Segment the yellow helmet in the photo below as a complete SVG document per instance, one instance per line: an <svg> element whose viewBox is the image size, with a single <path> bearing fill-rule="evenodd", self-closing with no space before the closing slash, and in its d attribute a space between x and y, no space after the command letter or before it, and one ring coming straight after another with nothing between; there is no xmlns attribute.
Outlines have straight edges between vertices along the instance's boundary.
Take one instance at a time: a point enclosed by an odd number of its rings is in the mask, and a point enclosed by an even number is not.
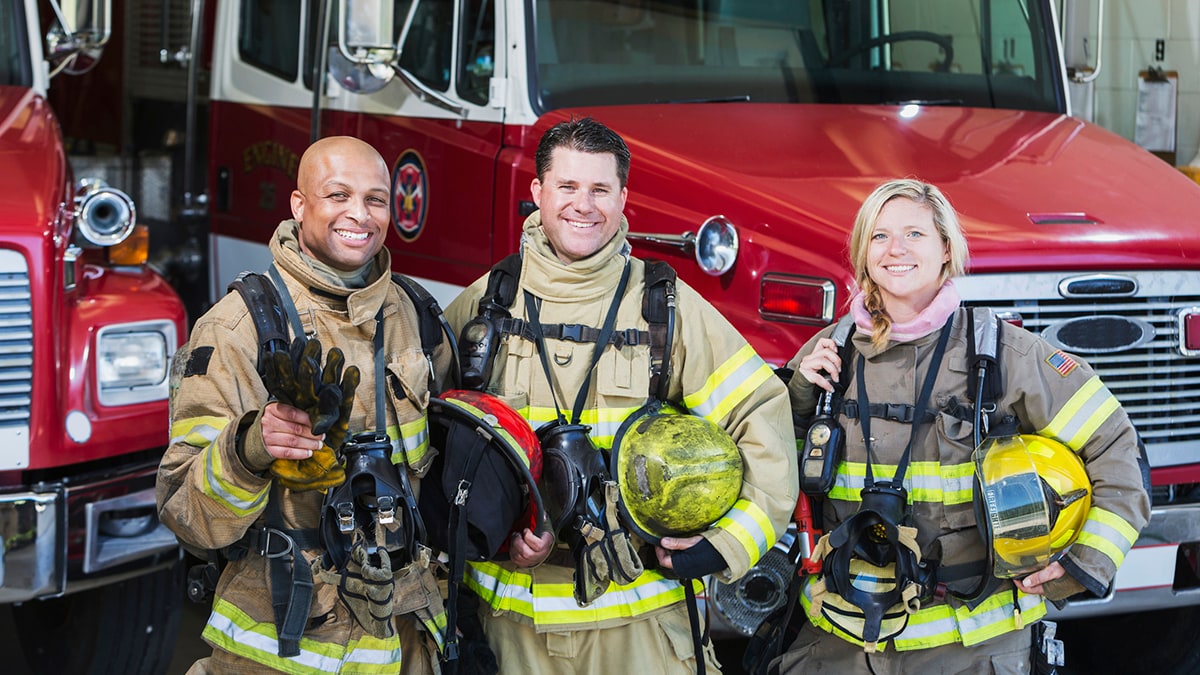
<svg viewBox="0 0 1200 675"><path fill-rule="evenodd" d="M1054 439L1028 434L990 436L973 454L978 484L975 500L979 524L993 561L993 574L998 578L1018 578L1042 569L1060 557L1079 535L1090 509L1091 483L1081 460L1071 449Z"/></svg>

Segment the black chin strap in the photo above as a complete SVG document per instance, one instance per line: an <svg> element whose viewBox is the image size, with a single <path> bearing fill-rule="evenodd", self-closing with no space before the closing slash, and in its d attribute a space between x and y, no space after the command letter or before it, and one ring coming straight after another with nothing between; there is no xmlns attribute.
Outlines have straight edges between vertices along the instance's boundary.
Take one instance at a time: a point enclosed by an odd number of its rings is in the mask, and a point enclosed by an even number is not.
<svg viewBox="0 0 1200 675"><path fill-rule="evenodd" d="M902 490L904 479L911 456L911 452L917 432L925 415L930 395L937 376L948 341L954 318L952 313L942 330L916 403L908 442L897 466L896 472L891 481L892 486ZM858 412L867 456L865 482L865 487L871 487L876 484L873 476L869 405L865 383L865 358L860 354L857 361Z"/></svg>

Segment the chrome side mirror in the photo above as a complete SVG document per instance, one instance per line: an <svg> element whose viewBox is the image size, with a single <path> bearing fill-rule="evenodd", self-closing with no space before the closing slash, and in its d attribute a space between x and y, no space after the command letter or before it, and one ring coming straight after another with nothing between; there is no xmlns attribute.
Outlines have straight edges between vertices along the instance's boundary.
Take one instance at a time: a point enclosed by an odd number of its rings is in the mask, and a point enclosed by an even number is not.
<svg viewBox="0 0 1200 675"><path fill-rule="evenodd" d="M51 77L63 71L75 75L84 73L93 68L100 59L103 49L111 35L111 0L48 0L57 20L46 35L47 57L51 65Z"/></svg>
<svg viewBox="0 0 1200 675"><path fill-rule="evenodd" d="M339 4L339 18L337 30L337 48L329 51L329 70L335 81L343 88L353 93L372 93L381 89L389 83L396 73L392 65L397 55L396 45L392 41L395 7L393 2L376 0L343 0Z"/></svg>

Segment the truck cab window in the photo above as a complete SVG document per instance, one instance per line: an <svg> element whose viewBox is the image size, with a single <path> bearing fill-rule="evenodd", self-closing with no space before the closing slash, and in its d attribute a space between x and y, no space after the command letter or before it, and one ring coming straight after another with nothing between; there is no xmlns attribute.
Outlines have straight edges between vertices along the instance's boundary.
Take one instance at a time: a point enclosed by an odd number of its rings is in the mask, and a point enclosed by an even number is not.
<svg viewBox="0 0 1200 675"><path fill-rule="evenodd" d="M436 91L445 92L449 89L452 60L454 4L452 0L434 0L419 3L401 54L399 65L423 83Z"/></svg>
<svg viewBox="0 0 1200 675"><path fill-rule="evenodd" d="M457 89L460 96L465 100L481 105L487 104L488 100L490 79L494 71L494 46L495 38L494 3L489 0L467 0L464 4L464 10L461 28L463 33L460 66L457 81Z"/></svg>
<svg viewBox="0 0 1200 675"><path fill-rule="evenodd" d="M246 63L291 82L295 81L299 72L301 3L294 0L241 0L241 28L238 39L239 56Z"/></svg>
<svg viewBox="0 0 1200 675"><path fill-rule="evenodd" d="M21 5L17 3L0 3L0 85L31 86L31 74L26 46L26 37L24 31L24 18Z"/></svg>

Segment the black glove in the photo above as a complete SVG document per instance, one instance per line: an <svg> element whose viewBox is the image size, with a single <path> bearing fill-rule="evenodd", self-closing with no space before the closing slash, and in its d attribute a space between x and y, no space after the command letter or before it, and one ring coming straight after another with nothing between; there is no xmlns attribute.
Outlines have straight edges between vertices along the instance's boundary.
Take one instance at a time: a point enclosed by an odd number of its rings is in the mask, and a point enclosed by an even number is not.
<svg viewBox="0 0 1200 675"><path fill-rule="evenodd" d="M702 538L698 542L688 549L671 552L671 559L674 572L680 579L698 579L718 572L726 568L727 564L721 555L707 538Z"/></svg>
<svg viewBox="0 0 1200 675"><path fill-rule="evenodd" d="M313 433L318 435L326 433L340 417L344 399L347 393L352 394L358 379L356 368L352 366L347 372L356 371L352 387L342 376L345 359L341 350L335 347L329 351L324 368L321 367L322 345L317 338L308 339L300 335L294 339L287 353L277 351L270 354L263 379L269 394L276 400L308 412Z"/></svg>
<svg viewBox="0 0 1200 675"><path fill-rule="evenodd" d="M270 470L284 486L296 490L326 489L339 484L345 479L337 454L346 438L360 373L356 365L344 369L345 355L337 347L330 349L323 369L321 365L322 345L318 339L299 336L293 340L288 352L277 351L270 355L263 379L269 394L280 402L308 412L312 433L325 436L322 447L306 460L274 460Z"/></svg>

